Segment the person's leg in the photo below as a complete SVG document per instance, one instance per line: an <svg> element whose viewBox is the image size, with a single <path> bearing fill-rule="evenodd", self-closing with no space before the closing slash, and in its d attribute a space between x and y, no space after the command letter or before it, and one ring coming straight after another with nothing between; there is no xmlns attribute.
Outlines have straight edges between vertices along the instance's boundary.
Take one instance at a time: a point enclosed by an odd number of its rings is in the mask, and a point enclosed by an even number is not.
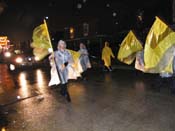
<svg viewBox="0 0 175 131"><path fill-rule="evenodd" d="M67 84L68 83L64 84L64 95L69 103L70 101L71 103L71 99L69 93L67 89Z"/></svg>
<svg viewBox="0 0 175 131"><path fill-rule="evenodd" d="M71 99L69 93L67 89L67 82L66 84L62 84L61 87L61 89L60 94L66 98L68 102L71 102Z"/></svg>
<svg viewBox="0 0 175 131"><path fill-rule="evenodd" d="M82 73L82 78L83 80L87 80L87 70Z"/></svg>
<svg viewBox="0 0 175 131"><path fill-rule="evenodd" d="M112 71L112 67L110 65L109 67L109 71Z"/></svg>
<svg viewBox="0 0 175 131"><path fill-rule="evenodd" d="M64 88L64 84L61 84L60 86L61 88L60 93L63 97L65 95L64 91L65 89Z"/></svg>
<svg viewBox="0 0 175 131"><path fill-rule="evenodd" d="M171 79L172 83L171 81L171 86L170 90L172 94L175 94L175 78L173 76Z"/></svg>

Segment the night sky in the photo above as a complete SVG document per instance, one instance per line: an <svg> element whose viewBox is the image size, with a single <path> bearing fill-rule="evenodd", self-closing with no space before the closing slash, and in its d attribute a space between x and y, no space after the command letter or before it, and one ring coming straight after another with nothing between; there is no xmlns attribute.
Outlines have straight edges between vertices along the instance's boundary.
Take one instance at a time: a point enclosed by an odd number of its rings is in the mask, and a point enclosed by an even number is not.
<svg viewBox="0 0 175 131"><path fill-rule="evenodd" d="M116 29L124 30L128 30L134 28L135 28L136 19L136 15L137 15L139 11L143 11L144 21L145 27L149 27L152 23L155 15L161 16L163 19L169 23L171 23L172 8L171 6L172 0L144 0L146 1L138 0L29 0L0 0L0 34L9 36L9 39L14 42L18 42L22 41L31 40L32 36L32 31L37 25L41 24L44 17L47 16L49 17L48 23L51 31L63 31L65 27L68 27L80 24L84 22L99 21L102 23L104 29L104 33L110 31L110 27L117 26ZM113 15L114 11L116 14L115 18ZM107 7L107 5L108 4L111 6Z"/></svg>

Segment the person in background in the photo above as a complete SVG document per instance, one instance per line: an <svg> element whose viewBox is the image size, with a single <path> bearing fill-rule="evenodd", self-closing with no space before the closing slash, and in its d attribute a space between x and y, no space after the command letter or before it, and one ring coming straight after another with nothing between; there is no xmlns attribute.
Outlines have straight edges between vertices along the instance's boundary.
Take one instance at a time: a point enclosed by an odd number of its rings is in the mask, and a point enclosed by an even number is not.
<svg viewBox="0 0 175 131"><path fill-rule="evenodd" d="M154 84L152 85L154 88L159 90L160 92L160 88L163 87L169 87L172 94L174 95L175 93L175 77L174 79L175 75L175 47L173 47L174 51L173 49L173 64L172 62L173 73L165 72L165 71L160 73L158 78L157 76L155 81L156 85Z"/></svg>
<svg viewBox="0 0 175 131"><path fill-rule="evenodd" d="M89 56L87 55L89 55L85 45L82 43L80 43L80 48L78 52L80 53L80 63L83 71L82 75L81 73L83 79L86 80L86 78L87 74L86 74L88 69L91 68L91 64L89 58Z"/></svg>
<svg viewBox="0 0 175 131"><path fill-rule="evenodd" d="M109 71L112 71L111 62L111 57L114 58L115 58L114 54L113 54L112 50L109 46L109 42L105 42L105 45L103 49L102 50L102 59L104 63L105 68Z"/></svg>
<svg viewBox="0 0 175 131"><path fill-rule="evenodd" d="M58 50L57 51L56 50L54 54L57 70L58 68L58 73L61 85L61 89L60 94L65 97L66 97L67 101L70 102L71 100L70 96L67 89L68 77L68 68L73 62L72 56L71 55L67 49L66 51L66 43L62 40L61 39L58 43L58 47L57 45Z"/></svg>

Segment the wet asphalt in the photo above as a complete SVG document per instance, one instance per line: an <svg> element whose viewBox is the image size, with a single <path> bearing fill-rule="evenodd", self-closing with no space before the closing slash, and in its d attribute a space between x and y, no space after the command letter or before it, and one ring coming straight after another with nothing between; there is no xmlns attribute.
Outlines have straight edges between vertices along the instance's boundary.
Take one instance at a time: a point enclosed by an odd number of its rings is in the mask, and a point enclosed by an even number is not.
<svg viewBox="0 0 175 131"><path fill-rule="evenodd" d="M93 69L88 72L86 80L69 81L68 87L72 102L70 103L59 94L60 88L59 86L55 87L48 87L50 76L49 68L43 68L22 70L12 73L8 71L5 65L1 64L0 67L0 128L4 131L175 131L175 95L172 94L168 84L164 84L161 88L152 85L156 85L155 81L156 75L145 74L124 68L117 68L112 72L105 72L100 69Z"/></svg>

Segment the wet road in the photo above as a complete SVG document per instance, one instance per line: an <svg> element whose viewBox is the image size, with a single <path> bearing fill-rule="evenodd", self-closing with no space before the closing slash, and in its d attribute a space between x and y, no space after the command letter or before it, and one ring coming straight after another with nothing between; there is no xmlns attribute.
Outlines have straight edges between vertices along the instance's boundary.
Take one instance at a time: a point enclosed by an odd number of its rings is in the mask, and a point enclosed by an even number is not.
<svg viewBox="0 0 175 131"><path fill-rule="evenodd" d="M152 88L150 84L154 82L154 76L140 73L136 74L136 72L131 70L116 70L110 73L102 72L99 70L93 70L89 72L87 81L78 80L76 81L71 81L68 86L70 94L72 99L72 103L68 103L59 93L59 88L50 88L47 86L50 76L48 68L22 71L12 74L7 71L5 65L0 65L0 120L0 128L9 131L175 131L175 96L170 93L170 89L166 86L159 89Z"/></svg>

